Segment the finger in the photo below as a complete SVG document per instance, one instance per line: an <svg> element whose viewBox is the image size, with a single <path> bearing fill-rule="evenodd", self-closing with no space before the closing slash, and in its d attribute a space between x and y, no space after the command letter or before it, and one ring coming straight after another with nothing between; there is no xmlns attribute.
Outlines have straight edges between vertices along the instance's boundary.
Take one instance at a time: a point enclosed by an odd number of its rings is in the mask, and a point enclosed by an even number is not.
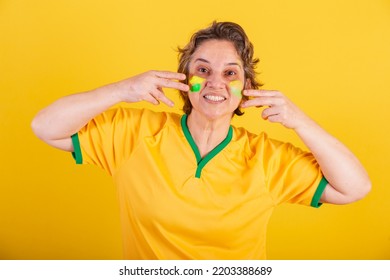
<svg viewBox="0 0 390 280"><path fill-rule="evenodd" d="M167 88L171 88L183 91L189 91L189 86L186 84L172 80L160 78L158 82L158 86L161 87Z"/></svg>
<svg viewBox="0 0 390 280"><path fill-rule="evenodd" d="M279 98L271 97L258 97L256 98L250 99L246 101L241 104L241 107L245 108L250 107L254 107L271 106L275 106L280 103Z"/></svg>
<svg viewBox="0 0 390 280"><path fill-rule="evenodd" d="M158 101L160 101L166 104L167 106L172 107L174 106L174 102L167 97L163 92L162 90L158 89L157 89L152 92L153 97Z"/></svg>
<svg viewBox="0 0 390 280"><path fill-rule="evenodd" d="M154 105L159 105L159 101L150 93L149 94L145 94L142 98L142 100L143 100L147 102L152 103Z"/></svg>
<svg viewBox="0 0 390 280"><path fill-rule="evenodd" d="M267 120L273 123L279 123L283 124L283 118L278 114L276 115L272 115L267 118Z"/></svg>
<svg viewBox="0 0 390 280"><path fill-rule="evenodd" d="M280 112L279 108L275 107L269 107L271 108L267 108L263 110L262 114L262 118L266 120L273 116L275 116L279 114Z"/></svg>
<svg viewBox="0 0 390 280"><path fill-rule="evenodd" d="M157 77L167 79L184 80L186 79L186 75L182 73L173 72L169 71L153 71L153 72Z"/></svg>
<svg viewBox="0 0 390 280"><path fill-rule="evenodd" d="M268 97L279 96L280 94L280 92L275 90L259 90L251 89L247 89L243 91L243 95L251 97Z"/></svg>

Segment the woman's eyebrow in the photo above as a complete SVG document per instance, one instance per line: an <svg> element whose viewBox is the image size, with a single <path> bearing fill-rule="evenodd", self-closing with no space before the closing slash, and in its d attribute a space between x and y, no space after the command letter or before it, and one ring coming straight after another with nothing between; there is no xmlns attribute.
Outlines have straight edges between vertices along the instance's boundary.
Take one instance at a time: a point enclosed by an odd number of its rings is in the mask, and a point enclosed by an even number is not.
<svg viewBox="0 0 390 280"><path fill-rule="evenodd" d="M241 68L243 67L239 64L240 63L235 62L229 62L231 63L227 63L224 65L231 66L237 66ZM195 62L199 61L210 64L211 63L207 60L203 58L197 58L195 61Z"/></svg>
<svg viewBox="0 0 390 280"><path fill-rule="evenodd" d="M232 66L239 66L237 67L242 68L241 64L240 64L236 62L230 62L232 63L228 63L225 65Z"/></svg>
<svg viewBox="0 0 390 280"><path fill-rule="evenodd" d="M196 62L199 61L207 63L211 64L210 63L208 60L202 58L198 58L194 61Z"/></svg>

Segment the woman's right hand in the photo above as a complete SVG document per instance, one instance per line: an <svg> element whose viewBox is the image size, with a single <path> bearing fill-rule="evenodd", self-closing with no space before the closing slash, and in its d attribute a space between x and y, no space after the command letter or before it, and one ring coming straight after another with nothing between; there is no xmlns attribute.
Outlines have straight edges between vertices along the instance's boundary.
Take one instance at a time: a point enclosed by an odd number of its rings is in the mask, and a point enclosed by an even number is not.
<svg viewBox="0 0 390 280"><path fill-rule="evenodd" d="M120 96L120 101L133 103L132 102L146 101L158 106L160 101L171 107L174 105L173 101L166 97L162 89L165 88L170 88L182 91L189 91L189 86L179 81L185 80L186 76L181 73L166 71L149 71L110 85L114 86L117 92Z"/></svg>
<svg viewBox="0 0 390 280"><path fill-rule="evenodd" d="M184 74L165 71L149 71L142 74L111 84L97 88L93 90L77 94L70 95L59 99L40 111L33 120L31 125L34 132L40 139L52 146L67 151L73 151L73 145L70 136L76 133L94 117L120 102L133 102L146 101L157 105L161 101L169 106L173 106L173 102L165 96L162 88L171 88L183 91L189 91L189 86L180 82L186 78Z"/></svg>

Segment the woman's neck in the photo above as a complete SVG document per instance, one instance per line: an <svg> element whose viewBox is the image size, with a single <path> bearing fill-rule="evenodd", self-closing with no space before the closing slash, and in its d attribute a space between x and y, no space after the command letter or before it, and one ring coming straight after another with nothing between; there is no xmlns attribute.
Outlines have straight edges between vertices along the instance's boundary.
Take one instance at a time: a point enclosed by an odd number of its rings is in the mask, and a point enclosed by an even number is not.
<svg viewBox="0 0 390 280"><path fill-rule="evenodd" d="M187 119L187 125L192 137L197 145L199 151L202 158L210 152L226 138L229 130L231 118L222 118L211 120L205 117L206 116L199 115L195 112L191 112Z"/></svg>

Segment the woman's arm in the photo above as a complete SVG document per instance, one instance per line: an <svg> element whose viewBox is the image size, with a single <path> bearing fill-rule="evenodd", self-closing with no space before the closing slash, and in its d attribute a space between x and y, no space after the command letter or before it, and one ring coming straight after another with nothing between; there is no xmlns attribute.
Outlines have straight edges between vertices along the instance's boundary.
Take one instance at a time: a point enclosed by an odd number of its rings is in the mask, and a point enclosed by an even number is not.
<svg viewBox="0 0 390 280"><path fill-rule="evenodd" d="M317 161L325 177L329 183L325 189L321 198L321 202L336 204L344 204L356 201L367 195L371 188L371 183L367 173L359 161L347 147L334 137L328 133L321 127L304 113L284 95L278 91L256 90L245 90L243 94L254 98L243 103L241 107L260 106L269 106L262 113L262 117L272 122L282 123L285 127L293 129L313 154Z"/></svg>
<svg viewBox="0 0 390 280"><path fill-rule="evenodd" d="M189 91L189 86L174 80L184 80L186 75L173 72L150 71L125 80L111 84L86 92L72 95L61 98L39 112L32 121L32 128L35 134L46 143L50 145L65 151L73 151L73 146L71 136L76 133L93 118L118 103L123 102L133 102L146 101L156 105L161 101L169 106L173 106L173 102L164 95L162 88L172 88L184 91Z"/></svg>

